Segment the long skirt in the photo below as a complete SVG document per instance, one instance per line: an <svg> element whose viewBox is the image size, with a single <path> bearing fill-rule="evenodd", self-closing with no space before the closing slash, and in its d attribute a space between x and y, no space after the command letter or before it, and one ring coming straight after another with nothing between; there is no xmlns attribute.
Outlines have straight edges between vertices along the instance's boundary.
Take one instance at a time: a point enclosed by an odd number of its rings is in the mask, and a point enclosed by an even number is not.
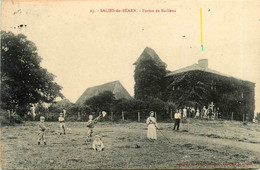
<svg viewBox="0 0 260 170"><path fill-rule="evenodd" d="M148 125L147 138L152 139L157 139L156 130L156 128L154 124L150 124Z"/></svg>

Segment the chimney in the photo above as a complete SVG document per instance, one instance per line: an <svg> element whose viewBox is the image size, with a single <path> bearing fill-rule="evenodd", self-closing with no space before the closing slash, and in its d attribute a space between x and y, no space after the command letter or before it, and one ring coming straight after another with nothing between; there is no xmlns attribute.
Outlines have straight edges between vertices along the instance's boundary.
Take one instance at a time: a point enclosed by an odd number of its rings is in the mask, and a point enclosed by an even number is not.
<svg viewBox="0 0 260 170"><path fill-rule="evenodd" d="M198 59L198 64L199 66L204 68L208 68L208 59L200 59L199 61Z"/></svg>

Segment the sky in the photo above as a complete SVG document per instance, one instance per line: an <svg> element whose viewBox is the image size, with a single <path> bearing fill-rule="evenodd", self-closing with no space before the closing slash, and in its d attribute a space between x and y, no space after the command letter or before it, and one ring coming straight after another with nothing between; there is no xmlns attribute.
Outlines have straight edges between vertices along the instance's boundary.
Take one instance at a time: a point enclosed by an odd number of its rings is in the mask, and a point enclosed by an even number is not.
<svg viewBox="0 0 260 170"><path fill-rule="evenodd" d="M167 65L168 70L174 70L194 64L200 59L207 58L209 62L209 68L237 78L250 81L256 83L255 93L256 105L256 111L260 112L260 12L260 1L256 0L220 0L184 0L180 1L174 0L121 0L63 1L39 1L35 2L26 0L21 1L13 0L14 1L4 0L1 5L1 30L10 31L16 34L20 33L24 34L37 45L39 55L43 58L41 65L56 76L55 81L63 87L62 93L72 102L76 101L87 88L112 81L119 80L132 96L134 92L134 63L146 47L152 48ZM137 12L101 12L101 9L127 9L137 9ZM203 28L203 38L204 52L201 49L200 16L200 8L202 8ZM143 10L155 10L168 9L177 12L143 12ZM27 25L21 29L17 29L20 24Z"/></svg>

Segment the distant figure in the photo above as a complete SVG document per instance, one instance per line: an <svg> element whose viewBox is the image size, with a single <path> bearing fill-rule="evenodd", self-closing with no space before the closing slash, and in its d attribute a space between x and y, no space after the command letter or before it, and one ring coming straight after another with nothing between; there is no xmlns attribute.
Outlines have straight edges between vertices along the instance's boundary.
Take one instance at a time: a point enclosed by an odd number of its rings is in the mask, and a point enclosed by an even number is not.
<svg viewBox="0 0 260 170"><path fill-rule="evenodd" d="M35 111L36 109L35 104L32 104L30 109L31 111L32 117L33 115L33 120L35 120L36 115Z"/></svg>
<svg viewBox="0 0 260 170"><path fill-rule="evenodd" d="M45 118L46 117L41 116L40 119L39 127L38 140L38 145L40 145L40 141L41 139L44 143L44 145L46 145L45 136L45 131L48 130L47 126L46 128L44 124Z"/></svg>
<svg viewBox="0 0 260 170"><path fill-rule="evenodd" d="M92 146L94 150L99 151L103 151L104 149L104 145L102 141L100 136L98 135L96 135L93 141Z"/></svg>
<svg viewBox="0 0 260 170"><path fill-rule="evenodd" d="M198 108L196 112L195 118L199 118L200 117L200 113Z"/></svg>
<svg viewBox="0 0 260 170"><path fill-rule="evenodd" d="M208 112L209 119L212 119L213 113L212 109L210 108L209 107Z"/></svg>
<svg viewBox="0 0 260 170"><path fill-rule="evenodd" d="M202 110L201 118L202 117L203 118L206 114L207 110L205 105Z"/></svg>
<svg viewBox="0 0 260 170"><path fill-rule="evenodd" d="M156 140L157 138L156 129L157 125L156 118L154 116L154 112L152 111L151 110L150 115L147 119L146 122L148 125L147 138L150 139Z"/></svg>
<svg viewBox="0 0 260 170"><path fill-rule="evenodd" d="M207 119L208 117L209 110L207 108L204 112L203 118Z"/></svg>
<svg viewBox="0 0 260 170"><path fill-rule="evenodd" d="M191 116L191 108L189 107L187 107L187 118L190 118Z"/></svg>
<svg viewBox="0 0 260 170"><path fill-rule="evenodd" d="M191 116L192 118L195 114L195 110L193 106L191 109Z"/></svg>
<svg viewBox="0 0 260 170"><path fill-rule="evenodd" d="M187 117L187 110L185 106L183 109L183 119L186 119Z"/></svg>
<svg viewBox="0 0 260 170"><path fill-rule="evenodd" d="M179 130L180 123L181 117L181 110L180 108L178 112L178 109L176 109L176 111L174 115L175 122L173 130L175 130L175 129L177 125L177 130Z"/></svg>
<svg viewBox="0 0 260 170"><path fill-rule="evenodd" d="M60 122L60 128L61 132L60 130L60 136L63 132L65 136L65 118L63 117L63 113L60 113L60 117L59 115L58 121Z"/></svg>

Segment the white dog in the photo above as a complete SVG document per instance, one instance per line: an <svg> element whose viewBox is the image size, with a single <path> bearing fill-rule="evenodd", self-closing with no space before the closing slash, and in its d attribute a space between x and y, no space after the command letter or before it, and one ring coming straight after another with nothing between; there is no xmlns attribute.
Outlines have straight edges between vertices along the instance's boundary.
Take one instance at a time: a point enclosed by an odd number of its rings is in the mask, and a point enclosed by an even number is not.
<svg viewBox="0 0 260 170"><path fill-rule="evenodd" d="M104 149L104 145L102 141L100 136L96 135L94 138L92 145L93 149L97 151L103 151Z"/></svg>

